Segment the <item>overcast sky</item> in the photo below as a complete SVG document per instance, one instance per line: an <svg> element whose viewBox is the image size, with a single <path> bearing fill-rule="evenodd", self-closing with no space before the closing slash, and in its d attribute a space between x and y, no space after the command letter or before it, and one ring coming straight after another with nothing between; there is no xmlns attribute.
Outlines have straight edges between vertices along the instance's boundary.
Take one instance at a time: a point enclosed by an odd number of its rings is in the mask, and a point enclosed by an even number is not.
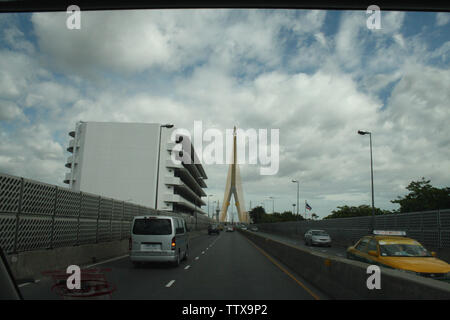
<svg viewBox="0 0 450 320"><path fill-rule="evenodd" d="M77 121L99 121L173 123L177 127L192 129L195 120L203 120L203 129L210 128L280 129L280 161L278 174L271 176L259 175L259 165L241 166L245 202L254 206L271 196L275 198L275 211L291 210L296 200L296 185L290 181L295 178L300 180L300 212L304 211L305 198L319 217L327 216L336 206L370 204L370 166L369 137L357 135L358 130L372 131L373 135L375 205L384 209L397 209L390 201L406 193L405 187L412 181L425 177L438 187L450 186L450 13L381 12L381 30L368 30L364 11L255 10L144 10L140 11L81 12L81 30L66 29L67 13L0 14L0 172L21 176L63 186L69 131L73 130ZM222 203L227 171L227 165L207 165L209 194ZM272 212L272 201L265 200L267 211Z"/></svg>

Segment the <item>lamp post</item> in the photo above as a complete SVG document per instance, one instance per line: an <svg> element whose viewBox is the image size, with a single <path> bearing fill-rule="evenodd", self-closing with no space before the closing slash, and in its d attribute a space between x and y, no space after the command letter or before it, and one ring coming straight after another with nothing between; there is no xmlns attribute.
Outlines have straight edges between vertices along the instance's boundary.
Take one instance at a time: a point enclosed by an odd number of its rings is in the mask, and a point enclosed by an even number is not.
<svg viewBox="0 0 450 320"><path fill-rule="evenodd" d="M275 198L271 196L267 198L270 198L268 199L272 201L272 215L274 212L274 200Z"/></svg>
<svg viewBox="0 0 450 320"><path fill-rule="evenodd" d="M209 197L214 196L214 194L210 194L212 195L207 195L208 203L208 217L210 217L210 204Z"/></svg>
<svg viewBox="0 0 450 320"><path fill-rule="evenodd" d="M299 181L295 179L291 181L294 183L297 183L297 206L296 204L297 208L297 218L298 220L299 210Z"/></svg>
<svg viewBox="0 0 450 320"><path fill-rule="evenodd" d="M359 130L357 134L364 135L368 134L370 139L370 149L371 169L371 184L372 204L372 224L371 226L372 230L370 231L373 231L375 227L375 219L374 200L374 194L373 175L373 164L372 149L372 145L371 132L363 131Z"/></svg>
<svg viewBox="0 0 450 320"><path fill-rule="evenodd" d="M160 125L159 132L159 138L158 157L157 173L156 184L156 189L155 206L155 210L157 210L158 204L158 196L159 178L160 166L161 148L161 142L162 128L171 128L175 125L171 124L166 124L164 125Z"/></svg>

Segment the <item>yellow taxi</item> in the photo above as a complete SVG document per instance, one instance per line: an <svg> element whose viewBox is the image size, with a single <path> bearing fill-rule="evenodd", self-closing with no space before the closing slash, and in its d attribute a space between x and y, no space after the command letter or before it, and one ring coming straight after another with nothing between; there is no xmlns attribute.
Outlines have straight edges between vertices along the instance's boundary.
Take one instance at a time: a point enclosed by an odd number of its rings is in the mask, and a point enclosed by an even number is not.
<svg viewBox="0 0 450 320"><path fill-rule="evenodd" d="M353 246L347 248L347 258L350 259L395 269L398 269L418 275L443 281L450 282L450 265L446 262L436 258L436 253L427 251L421 244L413 239L406 237L405 231L388 231L374 230L372 235L366 236L362 238Z"/></svg>

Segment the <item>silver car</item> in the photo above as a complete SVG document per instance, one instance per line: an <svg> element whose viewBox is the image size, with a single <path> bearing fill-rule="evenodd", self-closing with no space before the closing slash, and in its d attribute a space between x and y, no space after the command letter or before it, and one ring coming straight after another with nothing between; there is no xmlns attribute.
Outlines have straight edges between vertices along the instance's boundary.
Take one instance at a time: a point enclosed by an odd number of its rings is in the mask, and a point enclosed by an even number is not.
<svg viewBox="0 0 450 320"><path fill-rule="evenodd" d="M189 247L186 223L182 218L169 216L140 216L134 217L131 228L130 249L130 259L135 266L143 262L167 262L171 263L175 266L179 265L181 260L187 259L188 255Z"/></svg>
<svg viewBox="0 0 450 320"><path fill-rule="evenodd" d="M306 245L318 245L331 247L331 243L332 241L330 236L323 230L310 230L305 233L304 237L304 241Z"/></svg>

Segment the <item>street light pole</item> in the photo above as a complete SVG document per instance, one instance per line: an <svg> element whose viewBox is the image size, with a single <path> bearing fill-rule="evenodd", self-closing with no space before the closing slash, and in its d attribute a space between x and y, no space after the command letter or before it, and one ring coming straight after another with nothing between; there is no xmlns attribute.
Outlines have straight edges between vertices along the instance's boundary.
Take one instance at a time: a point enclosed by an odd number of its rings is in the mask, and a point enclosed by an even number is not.
<svg viewBox="0 0 450 320"><path fill-rule="evenodd" d="M207 196L208 200L208 217L210 217L210 202L209 197L214 196L212 193L211 195L209 195Z"/></svg>
<svg viewBox="0 0 450 320"><path fill-rule="evenodd" d="M299 210L299 181L297 180L292 180L293 183L297 183L297 206L296 204L297 208L297 218L298 220Z"/></svg>
<svg viewBox="0 0 450 320"><path fill-rule="evenodd" d="M160 125L159 132L159 138L158 157L157 173L156 182L156 189L155 206L155 210L157 210L158 202L158 196L159 178L160 166L161 148L161 142L162 128L171 128L175 125L171 124L166 124L164 125Z"/></svg>
<svg viewBox="0 0 450 320"><path fill-rule="evenodd" d="M272 196L268 198L272 200L272 215L274 212L274 197L273 198Z"/></svg>
<svg viewBox="0 0 450 320"><path fill-rule="evenodd" d="M363 131L359 130L358 133L358 134L363 135L369 134L370 145L370 149L371 169L371 187L372 207L372 227L371 225L372 230L370 231L373 231L375 227L375 219L374 200L374 193L373 174L373 162L372 149L372 145L371 132Z"/></svg>

